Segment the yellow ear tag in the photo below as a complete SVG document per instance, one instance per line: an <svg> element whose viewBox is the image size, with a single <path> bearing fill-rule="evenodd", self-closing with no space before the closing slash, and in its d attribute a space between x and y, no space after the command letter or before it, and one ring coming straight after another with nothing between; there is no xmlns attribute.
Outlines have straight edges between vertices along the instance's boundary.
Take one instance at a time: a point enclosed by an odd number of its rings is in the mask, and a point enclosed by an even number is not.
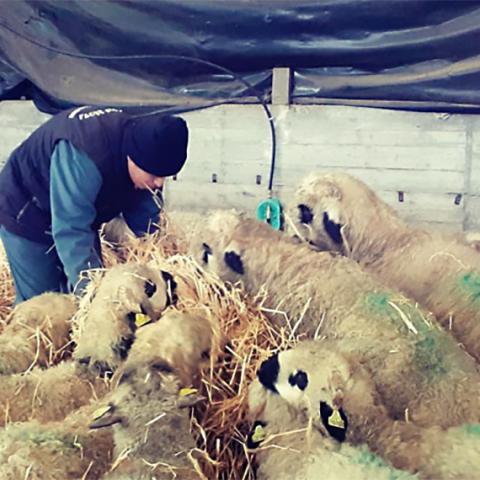
<svg viewBox="0 0 480 480"><path fill-rule="evenodd" d="M93 415L93 419L96 420L100 418L111 410L111 405L105 405L94 411Z"/></svg>
<svg viewBox="0 0 480 480"><path fill-rule="evenodd" d="M266 435L262 425L261 426L260 424L255 427L253 432L251 436L251 440L255 443L260 443L265 439Z"/></svg>
<svg viewBox="0 0 480 480"><path fill-rule="evenodd" d="M145 314L141 313L137 313L135 316L135 324L137 328L139 328L151 322L151 320L149 316Z"/></svg>
<svg viewBox="0 0 480 480"><path fill-rule="evenodd" d="M334 409L332 413L328 419L328 425L335 427L344 429L345 428L345 424L343 420L340 415L339 410L335 409Z"/></svg>
<svg viewBox="0 0 480 480"><path fill-rule="evenodd" d="M198 392L198 390L193 388L183 388L179 390L179 395L183 397L186 396L194 394Z"/></svg>

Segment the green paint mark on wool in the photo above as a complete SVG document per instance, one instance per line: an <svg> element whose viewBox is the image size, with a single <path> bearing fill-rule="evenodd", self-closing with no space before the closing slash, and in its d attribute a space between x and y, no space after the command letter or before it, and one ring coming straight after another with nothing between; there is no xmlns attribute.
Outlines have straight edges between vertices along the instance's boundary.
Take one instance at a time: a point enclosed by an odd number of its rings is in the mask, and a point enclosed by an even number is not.
<svg viewBox="0 0 480 480"><path fill-rule="evenodd" d="M466 433L471 435L478 436L480 437L480 424L468 424L463 427L463 428Z"/></svg>
<svg viewBox="0 0 480 480"><path fill-rule="evenodd" d="M473 272L469 272L469 273L462 275L459 280L459 284L460 288L464 291L471 297L473 301L480 302L480 275Z"/></svg>
<svg viewBox="0 0 480 480"><path fill-rule="evenodd" d="M360 450L358 455L355 459L355 462L362 465L367 465L375 467L382 467L389 468L390 466L380 457L373 453L367 449Z"/></svg>
<svg viewBox="0 0 480 480"><path fill-rule="evenodd" d="M388 303L390 300L390 295L382 292L369 292L366 297L366 303L368 307L377 313L386 313L390 307Z"/></svg>
<svg viewBox="0 0 480 480"><path fill-rule="evenodd" d="M430 335L423 338L415 343L415 361L417 366L428 373L428 378L447 373L448 370L445 364L442 349L434 335Z"/></svg>
<svg viewBox="0 0 480 480"><path fill-rule="evenodd" d="M358 456L354 460L357 464L369 466L373 468L384 468L389 470L389 480L414 480L419 478L417 476L404 471L398 470L393 467L378 456L366 448L359 448Z"/></svg>
<svg viewBox="0 0 480 480"><path fill-rule="evenodd" d="M428 334L431 330L431 328L422 316L422 312L411 302L404 298L394 298L391 294L383 292L371 292L366 295L366 304L370 314L380 315L383 317L387 317L396 325L404 330L408 330L412 333L419 333Z"/></svg>
<svg viewBox="0 0 480 480"><path fill-rule="evenodd" d="M20 440L31 442L37 445L48 445L61 451L64 451L68 449L75 449L74 438L69 438L69 436L63 434L59 434L55 432L48 431L40 431L30 430L28 427L18 432L18 436Z"/></svg>
<svg viewBox="0 0 480 480"><path fill-rule="evenodd" d="M370 313L376 315L380 315L384 318L388 318L393 324L399 327L402 332L409 332L414 343L415 353L414 360L419 369L424 372L425 377L431 380L435 377L447 373L448 369L444 361L445 347L447 343L444 337L445 334L436 328L429 325L422 316L422 312L412 303L402 298L398 301L392 299L392 295L384 292L371 292L366 297L366 303Z"/></svg>

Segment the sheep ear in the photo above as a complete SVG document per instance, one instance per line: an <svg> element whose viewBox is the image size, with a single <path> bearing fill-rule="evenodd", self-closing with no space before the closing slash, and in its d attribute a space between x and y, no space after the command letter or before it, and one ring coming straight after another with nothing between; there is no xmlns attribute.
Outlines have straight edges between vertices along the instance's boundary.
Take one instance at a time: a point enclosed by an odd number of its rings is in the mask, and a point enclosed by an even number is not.
<svg viewBox="0 0 480 480"><path fill-rule="evenodd" d="M300 223L305 224L311 224L314 218L314 214L312 209L308 206L304 204L301 204L297 205L299 215L299 219Z"/></svg>
<svg viewBox="0 0 480 480"><path fill-rule="evenodd" d="M275 393L278 393L275 383L277 382L280 366L278 359L278 354L275 354L262 363L257 373L257 376L261 384L267 389Z"/></svg>
<svg viewBox="0 0 480 480"><path fill-rule="evenodd" d="M224 255L224 260L228 267L238 274L244 274L244 268L243 263L239 254L233 251L227 251Z"/></svg>
<svg viewBox="0 0 480 480"><path fill-rule="evenodd" d="M177 402L177 406L182 409L183 408L185 408L192 407L201 402L207 399L203 396L195 393L192 394L190 394L183 396L180 397Z"/></svg>
<svg viewBox="0 0 480 480"><path fill-rule="evenodd" d="M334 243L338 244L342 244L343 240L341 231L342 225L332 220L325 210L323 217L323 223L325 230Z"/></svg>
<svg viewBox="0 0 480 480"><path fill-rule="evenodd" d="M323 424L329 434L335 439L340 442L343 442L345 440L348 427L348 421L347 417L344 412L341 408L337 410L331 407L328 403L321 401L320 404L320 416Z"/></svg>
<svg viewBox="0 0 480 480"><path fill-rule="evenodd" d="M102 428L109 427L115 424L122 422L122 417L116 413L116 407L112 404L110 404L102 409L102 411L98 411L94 413L94 417L96 417L89 427L91 429L97 429Z"/></svg>

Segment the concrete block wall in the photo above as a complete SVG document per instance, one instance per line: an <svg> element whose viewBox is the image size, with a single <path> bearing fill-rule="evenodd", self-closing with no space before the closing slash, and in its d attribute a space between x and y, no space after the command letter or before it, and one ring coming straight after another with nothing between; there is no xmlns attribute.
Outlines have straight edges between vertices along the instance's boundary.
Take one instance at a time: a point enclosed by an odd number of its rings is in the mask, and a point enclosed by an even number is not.
<svg viewBox="0 0 480 480"><path fill-rule="evenodd" d="M336 106L306 105L272 105L277 131L277 154L273 194L286 202L299 180L307 173L317 170L345 170L359 177L370 185L408 221L454 231L480 229L480 118L469 115L451 115ZM263 111L258 105L228 105L184 114L190 128L189 157L186 166L176 179L166 183L166 207L177 210L204 211L213 208L237 207L253 213L259 201L267 197L267 188L270 166L271 144L269 126ZM22 101L0 101L0 164L5 161L11 150L48 116L38 112L30 102Z"/></svg>

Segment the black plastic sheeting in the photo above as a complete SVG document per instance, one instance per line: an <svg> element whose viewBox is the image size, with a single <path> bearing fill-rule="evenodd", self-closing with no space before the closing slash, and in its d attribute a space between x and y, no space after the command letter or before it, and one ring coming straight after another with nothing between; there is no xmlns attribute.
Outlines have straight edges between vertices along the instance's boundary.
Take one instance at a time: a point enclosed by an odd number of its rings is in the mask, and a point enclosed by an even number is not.
<svg viewBox="0 0 480 480"><path fill-rule="evenodd" d="M166 59L160 55L181 55L212 62L232 71L254 86L263 98L268 99L271 92L271 69L276 66L290 66L294 71L292 101L348 104L442 111L480 111L480 1L362 0L139 0L129 1L97 0L1 0L0 5L0 98L33 98L40 109L51 112L68 106L86 104L133 106L172 106L186 108L224 101L251 101L252 93L244 84L223 71L190 60ZM91 55L102 58L82 58Z"/></svg>

